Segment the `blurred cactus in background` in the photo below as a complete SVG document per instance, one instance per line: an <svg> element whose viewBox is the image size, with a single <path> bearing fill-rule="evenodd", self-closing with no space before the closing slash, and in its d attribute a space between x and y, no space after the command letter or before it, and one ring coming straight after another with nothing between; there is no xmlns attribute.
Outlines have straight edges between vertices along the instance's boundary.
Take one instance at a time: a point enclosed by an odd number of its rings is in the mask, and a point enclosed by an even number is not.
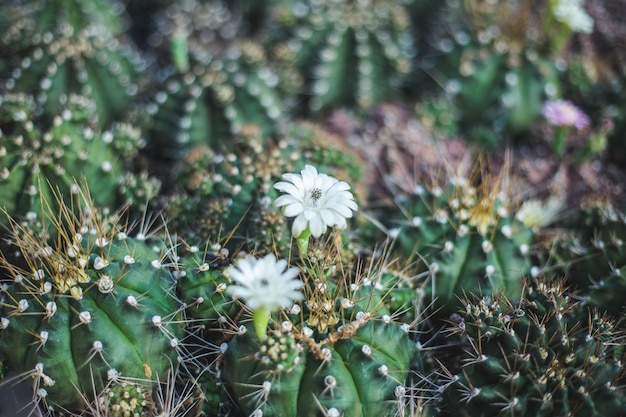
<svg viewBox="0 0 626 417"><path fill-rule="evenodd" d="M478 0L467 2L452 2L447 11L448 23L437 43L441 54L440 61L432 71L435 79L453 99L458 112L459 128L470 139L487 146L495 146L507 137L527 133L539 119L544 99L558 97L560 93L559 67L561 47L550 44L556 36L552 31L562 32L557 25L546 24L545 19L551 19L547 2L539 4L528 1L502 3Z"/></svg>
<svg viewBox="0 0 626 417"><path fill-rule="evenodd" d="M113 121L124 117L131 107L141 84L140 73L145 65L142 58L128 41L123 40L122 6L121 2L106 2L100 1L87 3L72 1L56 0L48 2L27 1L20 7L0 6L0 15L8 15L12 23L0 41L0 45L12 52L7 58L7 64L1 76L3 80L2 85L9 91L18 93L22 92L33 95L46 112L53 112L72 94L89 96L96 104L100 127L106 127Z"/></svg>
<svg viewBox="0 0 626 417"><path fill-rule="evenodd" d="M406 9L400 4L374 0L370 1L335 0L327 1L312 0L293 2L278 2L273 12L274 23L268 30L268 43L274 57L286 67L296 67L303 75L305 82L304 98L310 112L326 111L345 105L366 109L383 100L399 95L400 90L412 68L411 61L415 54L410 25L411 21Z"/></svg>
<svg viewBox="0 0 626 417"><path fill-rule="evenodd" d="M265 135L273 132L283 116L282 104L278 91L279 78L266 66L263 48L254 43L248 41L230 46L216 57L207 51L189 50L188 58L183 60L178 67L165 70L160 89L146 109L149 115L147 132L150 148L156 157L168 160L179 160L185 157L191 147L201 145L216 147L227 144L231 138L249 124L257 125Z"/></svg>
<svg viewBox="0 0 626 417"><path fill-rule="evenodd" d="M59 191L65 195L76 192L78 183L86 179L93 180L98 189L93 198L95 203L115 210L126 201L120 188L125 169L144 144L141 131L125 123L116 123L108 130L103 131L99 126L95 103L86 97L71 95L59 104L55 112L46 112L31 96L24 94L5 94L0 97L0 104L3 110L0 114L0 129L1 145L0 168L1 172L0 187L3 197L2 206L13 216L22 216L31 211L39 212L40 193L49 204L56 204L53 194ZM129 190L128 199L133 195Z"/></svg>

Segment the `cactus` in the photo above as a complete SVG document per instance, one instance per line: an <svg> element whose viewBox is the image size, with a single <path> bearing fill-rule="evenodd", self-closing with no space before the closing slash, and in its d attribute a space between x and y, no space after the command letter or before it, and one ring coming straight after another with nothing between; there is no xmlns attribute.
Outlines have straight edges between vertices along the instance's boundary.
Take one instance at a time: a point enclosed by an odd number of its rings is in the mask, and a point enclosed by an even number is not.
<svg viewBox="0 0 626 417"><path fill-rule="evenodd" d="M405 385L413 357L417 354L414 343L409 336L409 325L393 321L381 300L382 294L377 291L378 274L374 268L363 273L352 284L339 265L340 247L331 248L332 237L328 242L315 242L310 246L304 268L304 302L295 304L272 315L267 336L262 338L245 319L241 321L234 337L228 342L220 368L221 375L233 393L239 406L246 415L281 416L291 415L306 416L393 416L405 401Z"/></svg>
<svg viewBox="0 0 626 417"><path fill-rule="evenodd" d="M203 252L197 247L189 247L186 254L182 255L178 267L180 272L177 282L177 291L183 304L187 306L185 311L189 319L206 329L202 336L206 340L214 340L223 337L224 331L230 327L229 319L237 314L240 308L232 299L224 293L230 280L223 274L222 269L232 264L232 259L228 257L226 250L216 245L211 245L208 251ZM209 334L217 331L217 335L213 337Z"/></svg>
<svg viewBox="0 0 626 417"><path fill-rule="evenodd" d="M6 67L1 75L3 79L3 86L10 92L33 94L46 112L54 113L59 104L71 94L89 95L95 102L101 128L121 118L131 106L133 97L139 92L139 73L144 63L140 56L120 33L121 27L119 2L98 1L87 4L74 1L56 0L47 2L33 2L15 12L9 7L6 12L13 19L11 27L0 40L0 45L9 50Z"/></svg>
<svg viewBox="0 0 626 417"><path fill-rule="evenodd" d="M277 91L279 80L266 64L264 52L260 45L247 41L228 46L224 52L218 55L213 55L204 50L190 49L187 58L181 58L186 68L168 68L161 82L161 90L154 95L154 101L148 105L146 110L150 116L148 132L151 148L157 158L181 160L192 147L201 145L218 148L249 124L257 125L265 135L272 132L283 116L282 102Z"/></svg>
<svg viewBox="0 0 626 417"><path fill-rule="evenodd" d="M560 231L550 251L552 262L547 268L551 266L564 273L569 285L579 292L578 296L592 307L614 314L619 314L624 311L625 303L621 295L626 288L626 276L623 271L626 264L626 254L624 246L626 235L626 215L608 202L597 201L588 203L576 212L574 216L561 222Z"/></svg>
<svg viewBox="0 0 626 417"><path fill-rule="evenodd" d="M457 300L467 293L486 294L496 289L510 296L518 294L522 286L522 277L530 272L530 250L533 234L531 230L509 212L505 195L497 192L498 185L485 177L482 186L475 188L465 178L455 178L445 190L435 185L429 190L418 184L412 195L400 196L398 204L402 218L390 217L384 223L390 227L390 235L395 238L397 251L403 258L418 261L416 274L427 278L426 294L432 294L434 309L444 316L456 310Z"/></svg>
<svg viewBox="0 0 626 417"><path fill-rule="evenodd" d="M559 53L549 44L553 37L545 31L541 9L531 1L522 1L514 3L497 3L480 0L468 3L454 2L446 14L450 17L446 31L450 34L444 34L436 41L442 61L438 62L434 71L437 82L444 86L446 94L453 97L459 120L459 130L476 142L486 146L497 147L506 135L519 135L530 130L541 116L541 107L544 99L558 96L560 88L559 72L553 62Z"/></svg>
<svg viewBox="0 0 626 417"><path fill-rule="evenodd" d="M268 42L274 54L287 68L296 67L306 80L304 95L309 96L308 106L311 111L327 110L341 106L356 106L361 109L366 109L378 102L392 97L397 94L411 68L411 60L415 53L412 40L409 15L402 5L378 0L366 1L332 0L277 4L274 13L275 28L269 30Z"/></svg>
<svg viewBox="0 0 626 417"><path fill-rule="evenodd" d="M202 146L191 149L175 178L180 187L168 200L166 210L172 230L177 231L189 243L199 245L206 239L227 244L229 250L239 249L242 245L258 254L272 252L288 256L291 237L287 223L277 207L271 204L277 193L272 187L283 172L300 169L306 162L315 164L325 171L340 178L356 183L360 173L359 161L344 149L332 143L326 132L317 125L302 122L288 125L283 128L276 139L266 137L256 126L247 126L234 140L228 148L218 147L211 149Z"/></svg>
<svg viewBox="0 0 626 417"><path fill-rule="evenodd" d="M128 237L127 230L101 216L86 193L81 191L64 205L61 194L57 194L59 208L55 209L47 202L42 202L42 217L43 233L38 233L13 221L12 247L22 253L25 267L13 263L4 251L0 257L5 279L2 290L0 352L10 369L22 376L32 377L34 398L46 405L48 409L76 412L86 408L104 388L139 380L148 387L169 371L171 364L181 354L180 340L183 335L183 325L180 321L179 304L173 293L174 280L171 272L164 267L167 249L157 252L144 240ZM74 214L75 207L83 207L81 214Z"/></svg>
<svg viewBox="0 0 626 417"><path fill-rule="evenodd" d="M464 364L444 393L451 415L468 416L620 416L626 412L623 360L623 350L616 322L601 314L580 307L558 279L543 277L525 289L518 300L505 297L500 293L485 297L469 298L450 330L467 338L467 350L461 358Z"/></svg>
<svg viewBox="0 0 626 417"><path fill-rule="evenodd" d="M229 10L228 5L221 1L185 0L175 2L161 12L154 15L155 30L150 37L150 44L166 55L171 53L173 62L180 70L186 65L176 58L186 56L189 50L201 50L216 54L233 43L239 34L241 23L241 16Z"/></svg>
<svg viewBox="0 0 626 417"><path fill-rule="evenodd" d="M109 131L100 131L95 116L95 103L83 96L70 96L55 113L45 113L30 96L22 94L4 94L0 99L4 111L0 115L0 134L2 138L0 149L0 187L3 197L3 206L13 216L23 216L29 211L38 211L39 193L43 193L45 200L53 204L56 200L51 196L57 189L66 195L77 188L77 182L87 179L97 181L99 191L93 196L96 204L114 209L119 205L122 195L119 183L124 175L124 167L141 148L141 132L123 123L114 124ZM132 192L125 192L127 199L132 197Z"/></svg>
<svg viewBox="0 0 626 417"><path fill-rule="evenodd" d="M125 6L119 1L110 1L98 0L87 3L75 0L54 0L42 2L32 0L20 1L18 8L15 2L7 2L0 7L0 16L8 16L10 24L3 27L8 35L17 36L28 46L28 37L36 33L57 33L61 32L76 33L94 24L101 26L114 33L119 33L123 28L123 22L122 13Z"/></svg>

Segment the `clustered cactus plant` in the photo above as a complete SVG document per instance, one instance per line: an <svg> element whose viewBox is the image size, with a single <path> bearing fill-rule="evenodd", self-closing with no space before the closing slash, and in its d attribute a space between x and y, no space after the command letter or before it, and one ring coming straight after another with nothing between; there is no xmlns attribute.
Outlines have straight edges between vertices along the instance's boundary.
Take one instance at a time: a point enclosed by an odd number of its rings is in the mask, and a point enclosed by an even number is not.
<svg viewBox="0 0 626 417"><path fill-rule="evenodd" d="M56 203L53 196L57 189L64 194L77 190L78 183L88 178L99 178L99 190L94 195L95 203L116 209L123 201L120 183L125 174L124 167L138 152L142 145L141 132L125 123L118 123L103 131L98 125L95 103L87 97L72 95L62 102L55 112L46 112L29 94L4 94L0 99L3 110L0 118L1 152L0 167L2 171L0 182L2 188L4 208L14 216L22 216L31 211L36 211L41 192L45 194L45 200L52 204Z"/></svg>
<svg viewBox="0 0 626 417"><path fill-rule="evenodd" d="M405 258L417 261L420 265L417 273L426 276L429 282L426 290L431 292L435 309L441 309L442 314L454 312L458 299L468 293L487 294L494 290L502 291L508 295L518 294L522 284L521 277L531 272L530 251L533 235L532 230L511 213L503 193L498 192L498 182L487 183L475 188L467 179L458 177L451 180L451 184L444 189L436 185L429 189L417 184L413 194L400 197L398 217L388 217L386 223L390 229L389 233L394 237L397 249Z"/></svg>
<svg viewBox="0 0 626 417"><path fill-rule="evenodd" d="M0 3L0 354L0 390L19 382L31 386L31 412L86 417L435 416L625 416L624 315L625 174L618 162L624 119L624 33L618 22L619 1L611 0L490 1L378 0L115 0L25 0ZM617 51L603 60L601 51Z"/></svg>
<svg viewBox="0 0 626 417"><path fill-rule="evenodd" d="M472 416L539 416L570 415L574 416L593 415L619 416L625 413L623 351L618 341L621 336L616 321L596 311L581 307L558 279L545 277L525 288L518 298L506 298L501 293L491 296L466 300L465 308L454 318L450 331L464 337L468 352L461 358L462 366L444 391L451 399L450 404L463 404L458 410L450 411L453 415Z"/></svg>

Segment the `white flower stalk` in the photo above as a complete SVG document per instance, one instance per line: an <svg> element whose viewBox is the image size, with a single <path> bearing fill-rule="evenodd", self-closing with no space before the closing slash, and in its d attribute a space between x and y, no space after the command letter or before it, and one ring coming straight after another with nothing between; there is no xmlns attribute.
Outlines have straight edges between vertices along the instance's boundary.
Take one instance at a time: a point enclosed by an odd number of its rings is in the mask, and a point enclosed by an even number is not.
<svg viewBox="0 0 626 417"><path fill-rule="evenodd" d="M292 234L299 239L308 242L309 235L319 238L329 227L337 226L344 229L347 225L346 219L352 217L353 211L357 211L357 205L351 192L349 184L322 173L318 173L316 168L307 164L300 175L289 173L282 175L286 181L277 182L273 187L285 194L276 199L275 206L284 207L284 215L288 217L295 217L292 227Z"/></svg>
<svg viewBox="0 0 626 417"><path fill-rule="evenodd" d="M259 260L251 256L239 259L234 265L227 268L224 272L227 276L235 281L235 285L230 285L227 289L228 294L244 301L247 307L253 310L253 317L255 329L260 339L265 341L267 328L271 312L276 311L281 307L290 306L295 301L303 299L303 295L300 290L304 284L297 278L299 271L296 267L287 268L287 260L277 260L274 255L269 254Z"/></svg>

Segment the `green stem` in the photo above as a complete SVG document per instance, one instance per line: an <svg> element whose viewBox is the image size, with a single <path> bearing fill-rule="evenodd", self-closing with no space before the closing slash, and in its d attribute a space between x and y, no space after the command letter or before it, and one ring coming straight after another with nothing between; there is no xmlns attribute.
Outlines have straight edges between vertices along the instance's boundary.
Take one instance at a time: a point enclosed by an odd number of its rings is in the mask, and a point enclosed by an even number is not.
<svg viewBox="0 0 626 417"><path fill-rule="evenodd" d="M177 28L174 33L171 40L171 45L172 59L176 68L180 72L186 72L189 68L189 59L187 37L185 30L181 28Z"/></svg>
<svg viewBox="0 0 626 417"><path fill-rule="evenodd" d="M307 227L297 238L297 243L299 254L301 259L303 259L307 256L308 250L309 241L311 234L310 230Z"/></svg>
<svg viewBox="0 0 626 417"><path fill-rule="evenodd" d="M565 144L568 131L568 128L564 126L557 126L554 134L553 143L553 147L554 153L558 156L562 156L565 150Z"/></svg>
<svg viewBox="0 0 626 417"><path fill-rule="evenodd" d="M255 310L253 314L253 321L255 330L259 340L264 341L267 339L267 329L269 322L270 316L270 312L266 307L261 307Z"/></svg>

